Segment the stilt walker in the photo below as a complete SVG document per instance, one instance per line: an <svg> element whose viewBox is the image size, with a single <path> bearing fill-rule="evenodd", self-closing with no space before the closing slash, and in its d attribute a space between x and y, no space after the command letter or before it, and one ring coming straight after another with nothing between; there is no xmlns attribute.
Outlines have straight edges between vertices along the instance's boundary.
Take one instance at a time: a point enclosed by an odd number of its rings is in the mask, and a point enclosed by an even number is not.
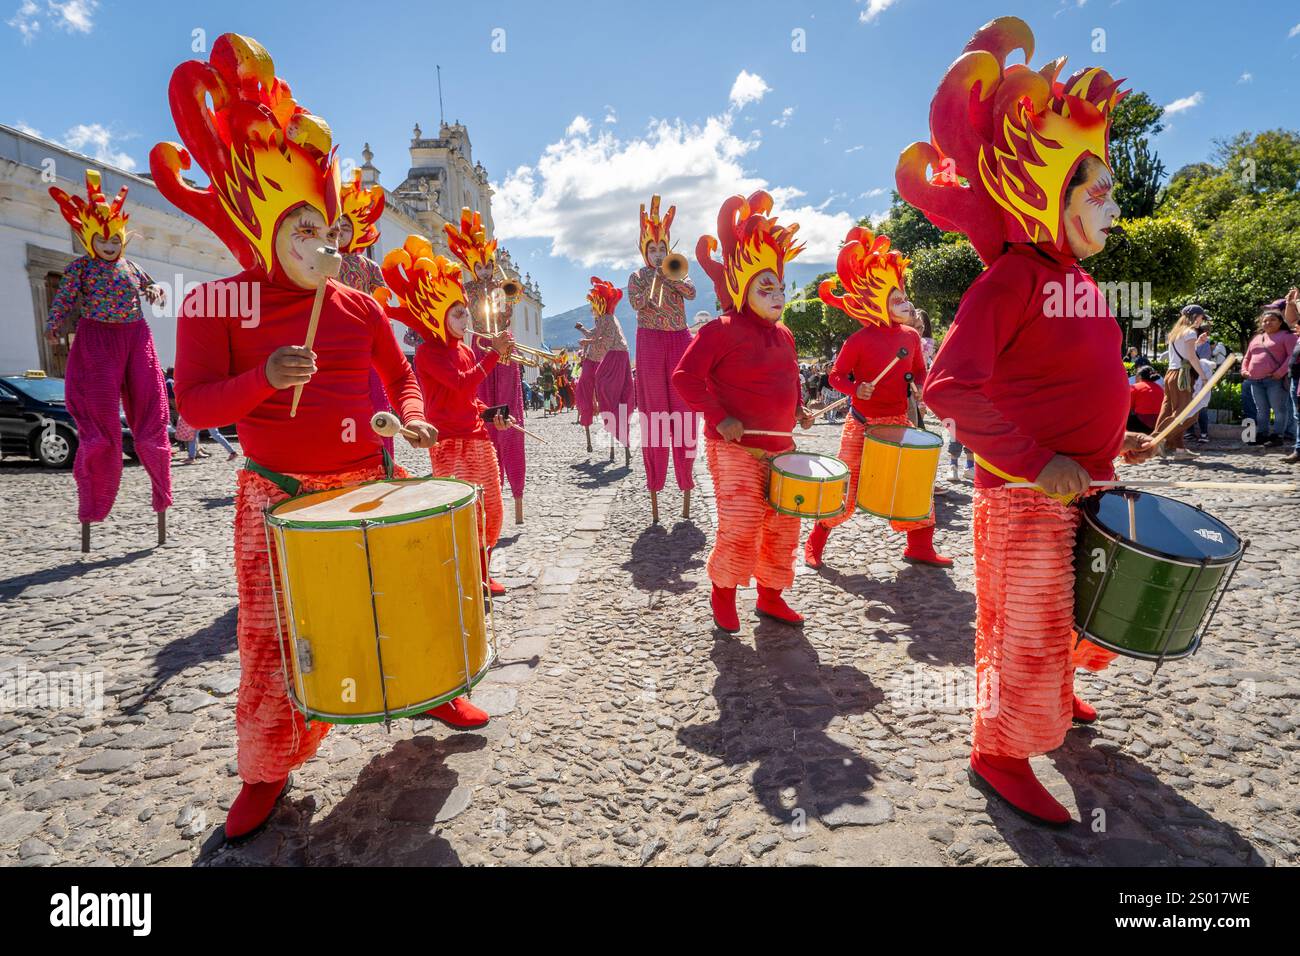
<svg viewBox="0 0 1300 956"><path fill-rule="evenodd" d="M354 171L351 180L343 184L341 195L341 206L339 250L342 262L338 278L344 284L367 294L372 294L384 285L379 265L365 253L380 237L378 226L385 204L385 195L381 186L363 187L360 169ZM391 412L381 377L372 366L370 371L369 384L374 412ZM394 454L394 440L385 436L382 441L390 456Z"/></svg>
<svg viewBox="0 0 1300 956"><path fill-rule="evenodd" d="M588 453L592 451L592 447L590 427L594 417L594 399L595 377L599 363L589 359L590 343L581 344L579 352L580 370L575 390L575 399L577 406L579 424L584 428ZM575 328L585 332L580 322Z"/></svg>
<svg viewBox="0 0 1300 956"><path fill-rule="evenodd" d="M909 390L913 382L920 388L927 375L920 334L907 323L915 311L905 292L905 273L909 260L890 248L890 240L864 227L854 227L847 235L837 259L838 280L846 292L836 295L833 280L827 279L818 287L822 301L847 313L864 326L844 342L828 378L833 388L853 397L842 431L838 457L850 471L846 509L839 517L817 521L805 546L805 563L819 568L829 532L854 515L866 428L878 425L914 425L908 415ZM934 509L920 521L890 521L891 529L907 534L904 561L949 567L953 562L933 549Z"/></svg>
<svg viewBox="0 0 1300 956"><path fill-rule="evenodd" d="M428 238L411 234L402 247L388 252L382 268L386 286L377 296L389 317L417 330L423 340L416 352L415 365L429 420L438 431L439 441L430 451L433 476L458 478L482 488L482 522L485 532L481 562L483 578L493 595L503 595L506 589L489 576L490 554L499 539L503 518L499 463L481 414L487 407L475 394L501 358L509 358L511 341L506 333L490 338L491 346L480 360L463 340L472 323L459 266L434 253ZM508 419L496 423L498 431L509 427Z"/></svg>
<svg viewBox="0 0 1300 956"><path fill-rule="evenodd" d="M591 306L594 320L592 339L593 352L603 355L596 372L595 391L600 410L602 425L610 435L610 462L614 461L615 443L624 446L626 465L630 466L630 418L635 409L635 398L632 373L627 343L615 313L615 308L623 293L609 282L593 276L591 280L592 287L587 298Z"/></svg>
<svg viewBox="0 0 1300 956"><path fill-rule="evenodd" d="M236 422L247 463L239 474L235 500L234 559L239 599L237 633L241 677L235 716L241 791L230 807L225 826L227 839L248 837L265 823L288 784L289 771L311 758L331 726L317 720L308 725L288 695L283 664L288 630L272 594L273 559L267 548L264 510L299 493L338 488L402 473L387 460L377 436L367 427L348 433L339 423L367 421L372 409L367 376L374 366L415 447L430 447L438 436L424 420L418 384L395 339L390 324L373 298L329 278L337 258L340 179L328 125L296 102L265 49L251 38L226 33L214 42L209 61L184 62L173 72L168 96L184 146L160 142L150 153L150 170L163 196L215 232L244 268L238 275L203 285L188 296L179 312L175 388L178 412L197 429ZM192 154L211 184L199 190L186 181ZM454 725L454 702L430 713ZM313 347L304 346L313 317L318 318Z"/></svg>
<svg viewBox="0 0 1300 956"><path fill-rule="evenodd" d="M475 327L480 333L495 336L509 331L512 323L513 302L502 293L496 258L496 240L488 241L480 214L466 208L462 210L459 227L449 222L444 226L449 248L465 269L464 288ZM524 494L526 475L526 453L523 433L514 429L494 430L489 433L504 479L508 481L515 506L515 524L522 524L524 519ZM524 420L521 367L516 363L502 362L494 366L478 389L478 396L489 407L507 405L511 416L517 423ZM472 349L479 360L485 356L485 350L475 344Z"/></svg>
<svg viewBox="0 0 1300 956"><path fill-rule="evenodd" d="M896 175L899 193L941 229L964 232L988 267L967 291L929 374L924 396L934 414L955 423L956 439L974 452L976 462L974 530L977 700L970 767L972 783L991 790L1027 816L1052 824L1066 824L1071 814L1038 781L1028 759L1060 747L1072 721L1092 722L1097 712L1072 692L1076 667L1099 671L1114 655L1078 638L1074 630L1074 551L1079 512L1070 502L1094 481L1114 478L1113 459L1122 452L1132 461L1150 456L1144 436L1125 432L1130 396L1122 356L1122 334L1102 294L1078 261L1101 251L1119 211L1113 195L1107 143L1113 109L1124 95L1107 71L1091 67L1061 79L1062 58L1037 71L1006 61L1016 49L1031 57L1034 37L1024 21L1006 16L983 26L944 76L931 104L931 143L915 143L901 154ZM1007 481L1033 480L1046 491L1006 487Z"/></svg>
<svg viewBox="0 0 1300 956"><path fill-rule="evenodd" d="M85 170L87 197L71 196L56 186L48 191L87 252L68 265L50 307L45 336L51 341L75 332L65 375L66 406L76 422L79 442L73 468L78 491L82 552L90 551L90 525L106 520L115 502L124 468L120 409L124 409L138 457L152 484L152 506L157 515L157 543L165 543L165 512L172 502L170 467L169 410L165 382L150 329L139 301L142 295L151 303L162 303L165 291L124 254L129 216L122 212L128 189L124 185L110 205L102 191L99 172Z"/></svg>
<svg viewBox="0 0 1300 956"><path fill-rule="evenodd" d="M783 227L770 215L772 196L759 190L746 199L737 195L725 201L718 216L718 237L701 236L695 253L726 309L721 318L704 326L687 349L671 379L674 387L693 410L704 416L707 464L713 479L717 513L716 539L706 566L713 585L711 603L715 625L726 632L739 631L735 589L757 579L757 613L782 622L799 625L804 619L785 602L782 592L793 583L800 528L799 518L777 512L766 500L770 457L793 449L793 426L811 427L814 419L802 405L802 388L793 333L780 321L785 302L784 267L803 249L793 241L797 226ZM721 246L722 261L713 260L712 253Z"/></svg>
<svg viewBox="0 0 1300 956"><path fill-rule="evenodd" d="M692 472L697 438L696 415L671 386L671 377L692 338L686 323L685 302L694 300L697 292L690 278L685 275L685 256L669 256L671 244L670 231L676 210L674 205L660 218L660 196L654 195L648 212L643 204L640 209L639 246L645 265L629 277L628 296L637 316L637 364L636 391L646 483L657 523L657 496L664 486L670 449L676 482L683 495L683 517L689 517L690 493L694 486Z"/></svg>

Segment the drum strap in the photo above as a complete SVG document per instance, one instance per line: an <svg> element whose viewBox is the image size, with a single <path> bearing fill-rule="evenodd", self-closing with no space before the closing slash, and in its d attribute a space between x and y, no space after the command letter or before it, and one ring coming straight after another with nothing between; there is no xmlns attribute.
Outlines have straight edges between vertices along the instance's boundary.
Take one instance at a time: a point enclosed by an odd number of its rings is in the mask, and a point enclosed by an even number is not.
<svg viewBox="0 0 1300 956"><path fill-rule="evenodd" d="M849 413L859 424L866 425L867 421L866 417L859 411L851 406L849 408Z"/></svg>
<svg viewBox="0 0 1300 956"><path fill-rule="evenodd" d="M251 459L245 459L244 469L253 472L270 481L291 497L295 497L300 493L302 484L299 480L271 470L262 466Z"/></svg>

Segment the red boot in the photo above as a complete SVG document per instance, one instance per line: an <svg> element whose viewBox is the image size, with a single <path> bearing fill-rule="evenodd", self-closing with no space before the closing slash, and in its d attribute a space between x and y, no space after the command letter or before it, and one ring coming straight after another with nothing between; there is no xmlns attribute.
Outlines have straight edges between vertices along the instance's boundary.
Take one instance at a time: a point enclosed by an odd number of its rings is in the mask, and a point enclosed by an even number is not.
<svg viewBox="0 0 1300 956"><path fill-rule="evenodd" d="M462 730L477 729L487 725L489 718L488 714L462 697L457 697L451 701L426 711L424 715L437 719L453 729Z"/></svg>
<svg viewBox="0 0 1300 956"><path fill-rule="evenodd" d="M288 789L289 777L277 781L254 783L244 783L239 794L229 809L224 828L226 841L234 841L249 837L261 829L270 817L278 800Z"/></svg>
<svg viewBox="0 0 1300 956"><path fill-rule="evenodd" d="M1097 720L1098 714L1095 708L1084 701L1075 693L1072 703L1072 718L1074 722L1084 724L1090 724Z"/></svg>
<svg viewBox="0 0 1300 956"><path fill-rule="evenodd" d="M781 622L793 625L802 625L804 618L787 605L780 589L757 585L758 599L756 603L756 610L759 614Z"/></svg>
<svg viewBox="0 0 1300 956"><path fill-rule="evenodd" d="M731 634L738 633L740 628L736 606L736 588L723 588L715 584L712 589L711 605L714 622L719 629Z"/></svg>
<svg viewBox="0 0 1300 956"><path fill-rule="evenodd" d="M820 521L815 523L814 527L807 540L804 551L805 562L808 567L817 568L822 567L822 554L831 529Z"/></svg>
<svg viewBox="0 0 1300 956"><path fill-rule="evenodd" d="M482 577L491 596L503 596L506 592L506 588L490 576L489 572L490 554L490 549L484 549L481 553L481 565Z"/></svg>
<svg viewBox="0 0 1300 956"><path fill-rule="evenodd" d="M925 528L915 529L907 532L907 544L903 557L906 562L913 563L928 564L943 567L950 567L953 563L952 559L937 553L933 547L934 527L930 526Z"/></svg>
<svg viewBox="0 0 1300 956"><path fill-rule="evenodd" d="M1037 779L1027 759L985 755L973 750L970 762L971 783L978 786L982 783L1022 813L1042 822L1062 827L1072 821L1069 811L1055 799Z"/></svg>

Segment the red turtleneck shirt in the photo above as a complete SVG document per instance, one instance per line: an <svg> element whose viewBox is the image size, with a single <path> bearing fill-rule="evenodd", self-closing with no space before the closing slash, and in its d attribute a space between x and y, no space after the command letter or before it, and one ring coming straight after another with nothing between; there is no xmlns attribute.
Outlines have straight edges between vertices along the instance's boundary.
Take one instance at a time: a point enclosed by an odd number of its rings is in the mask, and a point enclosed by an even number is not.
<svg viewBox="0 0 1300 956"><path fill-rule="evenodd" d="M844 394L854 396L851 403L856 412L867 418L891 417L908 414L908 384L904 376L910 371L918 388L924 385L926 373L922 344L919 333L909 326L892 322L887 326L871 326L862 328L847 339L838 354L828 378L832 387ZM878 383L869 399L858 398L855 393L859 384L872 381L895 359L902 348L907 348L907 356L899 360Z"/></svg>
<svg viewBox="0 0 1300 956"><path fill-rule="evenodd" d="M686 350L672 376L672 383L688 406L705 417L707 437L720 441L716 426L729 416L738 419L748 429L792 432L801 403L802 389L793 334L785 325L764 319L747 310L730 311L703 326ZM790 437L747 435L740 442L745 446L777 452L790 448Z"/></svg>
<svg viewBox="0 0 1300 956"><path fill-rule="evenodd" d="M303 389L296 417L289 417L293 389L275 389L268 383L265 368L269 355L282 346L304 344L315 292L272 282L261 271L249 270L227 279L206 283L186 297L179 314L175 384L178 412L196 429L236 424L244 454L267 469L289 474L324 474L353 470L379 461L381 442L368 424L373 410L368 382L372 365L379 375L392 404L405 422L425 417L418 384L394 337L391 326L373 297L329 280L314 345L318 370Z"/></svg>
<svg viewBox="0 0 1300 956"><path fill-rule="evenodd" d="M1122 333L1096 283L1072 256L1041 246L1014 243L969 288L930 370L923 398L939 418L954 421L958 440L1003 473L1032 481L1056 453L1075 459L1096 481L1113 479L1113 460L1121 449L1130 403L1127 375L1121 359ZM978 487L998 486L1005 480L980 466L975 479Z"/></svg>
<svg viewBox="0 0 1300 956"><path fill-rule="evenodd" d="M498 352L488 349L479 361L469 347L449 334L447 343L429 338L416 349L415 364L426 406L427 420L437 428L440 439L448 438L487 437L487 429L479 414L487 406L475 396L478 386L498 363Z"/></svg>

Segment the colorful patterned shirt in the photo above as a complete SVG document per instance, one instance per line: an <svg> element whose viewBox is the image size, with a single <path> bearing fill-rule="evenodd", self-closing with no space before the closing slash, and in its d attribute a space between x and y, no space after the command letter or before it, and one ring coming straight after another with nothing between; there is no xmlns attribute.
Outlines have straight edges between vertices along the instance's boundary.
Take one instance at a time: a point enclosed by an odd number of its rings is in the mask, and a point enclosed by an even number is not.
<svg viewBox="0 0 1300 956"><path fill-rule="evenodd" d="M141 292L155 282L145 272L129 260L121 257L111 262L83 255L72 262L65 272L50 308L46 326L47 331L56 335L63 335L75 331L77 322L84 318L107 323L120 324L144 320L144 315L140 303Z"/></svg>
<svg viewBox="0 0 1300 956"><path fill-rule="evenodd" d="M495 307L493 293L499 286L494 276L484 280L473 279L464 283L466 297L474 322L474 326L477 331L491 333L493 324L499 332L510 328L513 306L506 302Z"/></svg>
<svg viewBox="0 0 1300 956"><path fill-rule="evenodd" d="M685 301L696 299L696 289L689 278L679 281L666 278L654 268L646 266L629 276L628 291L629 299L637 315L638 328L662 331L678 331L686 329Z"/></svg>
<svg viewBox="0 0 1300 956"><path fill-rule="evenodd" d="M594 330L591 335L588 350L588 359L599 362L603 360L607 353L611 351L628 351L628 346L620 325L616 317L609 314L596 317Z"/></svg>
<svg viewBox="0 0 1300 956"><path fill-rule="evenodd" d="M371 295L376 289L384 286L385 282L379 265L365 255L357 253L343 253L339 277L339 281L350 287Z"/></svg>

